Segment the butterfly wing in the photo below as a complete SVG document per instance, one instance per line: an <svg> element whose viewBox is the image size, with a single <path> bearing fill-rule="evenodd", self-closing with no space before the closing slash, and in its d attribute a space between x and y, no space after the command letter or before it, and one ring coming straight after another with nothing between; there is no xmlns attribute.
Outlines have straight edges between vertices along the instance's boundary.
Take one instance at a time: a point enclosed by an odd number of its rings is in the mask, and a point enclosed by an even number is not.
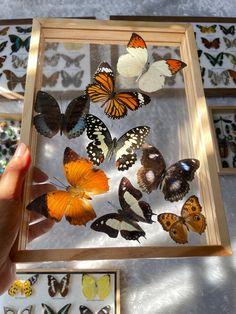
<svg viewBox="0 0 236 314"><path fill-rule="evenodd" d="M103 121L101 120L97 117L91 114L87 114L86 118L87 132L87 137L93 141L89 143L87 147L87 153L89 157L90 160L96 165L98 165L104 161L112 147L113 142L109 131Z"/></svg>
<svg viewBox="0 0 236 314"><path fill-rule="evenodd" d="M84 132L86 125L86 115L89 111L89 103L88 98L85 94L81 96L76 98L71 101L68 106L65 112L63 130L64 133L69 139L78 137L79 136Z"/></svg>
<svg viewBox="0 0 236 314"><path fill-rule="evenodd" d="M108 306L105 306L98 311L97 314L109 314L111 310L111 309L110 305L106 305Z"/></svg>
<svg viewBox="0 0 236 314"><path fill-rule="evenodd" d="M188 243L187 239L187 235L188 231L187 228L183 222L182 218L172 213L163 213L158 215L158 221L162 226L165 231L169 232L170 237L177 243L182 244Z"/></svg>
<svg viewBox="0 0 236 314"><path fill-rule="evenodd" d="M131 37L127 46L127 48L128 54L123 55L119 57L117 65L117 69L119 73L120 74L125 77L136 77L141 75L142 74L148 59L148 54L146 44L142 37L136 33L133 33Z"/></svg>
<svg viewBox="0 0 236 314"><path fill-rule="evenodd" d="M80 87L82 83L82 80L81 80L84 74L84 71L79 71L74 75L73 79L73 83L75 87Z"/></svg>
<svg viewBox="0 0 236 314"><path fill-rule="evenodd" d="M20 37L19 37L15 35L9 35L9 38L12 44L11 47L12 51L13 52L11 53L16 52L22 47L23 43L23 42Z"/></svg>
<svg viewBox="0 0 236 314"><path fill-rule="evenodd" d="M150 193L154 190L157 189L161 181L163 173L165 169L166 165L163 157L159 150L155 147L148 144L144 144L143 147L143 154L141 160L142 167L137 171L137 180L138 184L143 192Z"/></svg>
<svg viewBox="0 0 236 314"><path fill-rule="evenodd" d="M34 109L37 113L40 113L38 115L34 116L33 121L35 127L40 134L46 137L52 138L53 136L57 134L61 127L61 114L59 106L55 98L49 94L45 92L41 91L38 91L37 94Z"/></svg>
<svg viewBox="0 0 236 314"><path fill-rule="evenodd" d="M22 287L22 282L19 280L15 280L11 286L8 291L8 294L12 297L14 297L21 291Z"/></svg>
<svg viewBox="0 0 236 314"><path fill-rule="evenodd" d="M91 311L87 306L81 305L80 304L79 311L80 309L80 314L93 314L95 313Z"/></svg>
<svg viewBox="0 0 236 314"><path fill-rule="evenodd" d="M33 308L31 304L30 306L28 306L21 311L20 314L31 314L32 308Z"/></svg>
<svg viewBox="0 0 236 314"><path fill-rule="evenodd" d="M122 213L132 220L144 222L152 224L152 215L154 215L149 204L145 202L140 200L142 197L142 193L132 185L128 178L124 177L123 177L120 182L119 189L119 198L120 204L122 208Z"/></svg>
<svg viewBox="0 0 236 314"><path fill-rule="evenodd" d="M60 289L59 291L62 297L65 297L68 293L68 288L70 280L70 274L66 274L65 277L64 275L60 282Z"/></svg>
<svg viewBox="0 0 236 314"><path fill-rule="evenodd" d="M161 184L165 199L171 201L171 202L181 200L188 192L190 188L188 181L192 181L194 179L194 175L197 169L199 168L200 164L199 160L195 159L183 159L174 164L167 169L164 176L163 180Z"/></svg>
<svg viewBox="0 0 236 314"><path fill-rule="evenodd" d="M96 280L97 292L97 293L99 300L105 300L107 298L111 291L111 279L109 274L106 274L101 276Z"/></svg>
<svg viewBox="0 0 236 314"><path fill-rule="evenodd" d="M137 156L134 152L135 150L140 148L141 147L150 131L150 128L147 126L140 126L132 129L127 132L121 137L120 137L118 141L115 149L116 155L116 165L120 171L128 170L135 162L137 160Z"/></svg>
<svg viewBox="0 0 236 314"><path fill-rule="evenodd" d="M17 314L15 310L13 308L7 307L4 306L4 314Z"/></svg>
<svg viewBox="0 0 236 314"><path fill-rule="evenodd" d="M44 314L67 314L71 306L71 304L68 304L64 306L57 312L54 311L54 309L53 311L51 307L43 303L41 304L44 309Z"/></svg>
<svg viewBox="0 0 236 314"><path fill-rule="evenodd" d="M8 41L3 41L5 42L1 42L0 45L0 52L2 52L7 45Z"/></svg>
<svg viewBox="0 0 236 314"><path fill-rule="evenodd" d="M188 229L194 232L201 234L205 231L206 227L206 220L205 216L201 213L202 209L202 208L196 195L191 195L184 204L182 208L181 215L184 219Z"/></svg>
<svg viewBox="0 0 236 314"><path fill-rule="evenodd" d="M62 70L61 73L62 81L62 85L65 87L67 87L75 82L72 81L74 81L72 76L69 75L66 71Z"/></svg>
<svg viewBox="0 0 236 314"><path fill-rule="evenodd" d="M54 297L59 290L59 285L57 280L54 276L50 275L48 275L48 292L51 297Z"/></svg>
<svg viewBox="0 0 236 314"><path fill-rule="evenodd" d="M83 294L87 300L94 300L94 297L95 299L97 293L96 280L93 275L87 274L83 274L82 277L82 290Z"/></svg>
<svg viewBox="0 0 236 314"><path fill-rule="evenodd" d="M186 66L187 65L183 62L179 60L172 59L168 59L166 60L157 61L153 63L152 63L147 71L140 77L139 82L139 87L142 91L151 93L156 91L162 89L165 83L165 77L170 77L175 74Z"/></svg>

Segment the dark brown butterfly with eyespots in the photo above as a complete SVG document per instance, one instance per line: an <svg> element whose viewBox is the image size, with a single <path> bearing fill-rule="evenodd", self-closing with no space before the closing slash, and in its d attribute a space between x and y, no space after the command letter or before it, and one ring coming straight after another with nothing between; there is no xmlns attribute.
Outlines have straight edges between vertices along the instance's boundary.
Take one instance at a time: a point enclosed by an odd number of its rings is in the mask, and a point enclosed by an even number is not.
<svg viewBox="0 0 236 314"><path fill-rule="evenodd" d="M194 175L200 164L199 160L191 158L192 159L183 159L178 161L167 168L165 161L162 155L159 150L155 147L148 144L143 144L143 155L141 161L142 166L137 172L137 181L140 187L143 192L150 193L155 190L159 187L162 191L164 195L165 199L171 201L171 202L181 200L188 192L190 188L188 181L192 181L194 179Z"/></svg>

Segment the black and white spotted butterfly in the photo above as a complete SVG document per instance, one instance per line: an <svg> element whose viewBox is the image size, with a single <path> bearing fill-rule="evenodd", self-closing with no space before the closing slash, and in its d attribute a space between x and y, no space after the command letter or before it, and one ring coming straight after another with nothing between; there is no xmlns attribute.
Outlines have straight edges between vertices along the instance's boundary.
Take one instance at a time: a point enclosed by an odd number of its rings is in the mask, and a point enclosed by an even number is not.
<svg viewBox="0 0 236 314"><path fill-rule="evenodd" d="M68 292L68 288L70 279L70 274L65 274L67 275L63 276L61 280L59 281L52 275L48 275L48 292L51 297L53 297L58 293L60 293L61 296L64 297L66 296Z"/></svg>
<svg viewBox="0 0 236 314"><path fill-rule="evenodd" d="M199 160L191 158L192 159L184 159L180 160L167 168L163 157L159 150L155 147L144 143L143 148L143 155L141 159L142 167L138 170L137 175L137 181L140 187L143 192L151 193L151 192L159 187L164 194L165 199L171 201L171 202L181 200L188 192L190 188L188 181L192 181L194 179L194 175L200 164Z"/></svg>
<svg viewBox="0 0 236 314"><path fill-rule="evenodd" d="M67 314L71 306L71 304L67 304L60 309L59 311L55 311L49 306L43 303L41 304L44 310L43 314Z"/></svg>
<svg viewBox="0 0 236 314"><path fill-rule="evenodd" d="M134 151L140 148L144 142L146 137L150 133L150 128L147 126L139 126L131 129L118 139L114 138L112 139L111 135L108 129L101 119L91 114L86 115L87 136L93 141L88 144L87 149L87 153L90 160L96 165L100 165L106 158L111 159L114 152L116 155L116 165L121 172L128 169L134 164L137 159L137 157Z"/></svg>
<svg viewBox="0 0 236 314"><path fill-rule="evenodd" d="M139 237L145 237L145 232L140 226L137 222L142 222L150 224L153 222L152 217L154 214L149 204L141 200L142 196L142 193L132 185L128 178L123 177L120 182L119 188L118 192L121 209L118 210L118 213L112 213L101 216L92 223L91 228L93 230L106 233L109 237L114 238L118 237L119 232L122 237L127 240L135 240L139 241Z"/></svg>
<svg viewBox="0 0 236 314"><path fill-rule="evenodd" d="M95 312L94 312L87 307L88 306L81 305L79 309L80 310L80 314L95 314ZM96 314L109 314L111 310L111 309L110 305L108 305L102 308L98 311L97 310Z"/></svg>

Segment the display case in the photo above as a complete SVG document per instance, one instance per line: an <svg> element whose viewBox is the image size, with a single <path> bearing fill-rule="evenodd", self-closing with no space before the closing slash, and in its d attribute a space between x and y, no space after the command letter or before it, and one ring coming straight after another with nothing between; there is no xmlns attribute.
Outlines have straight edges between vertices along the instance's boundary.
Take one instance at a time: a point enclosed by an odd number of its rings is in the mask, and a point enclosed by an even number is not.
<svg viewBox="0 0 236 314"><path fill-rule="evenodd" d="M22 221L19 235L11 257L14 262L25 262L71 260L83 260L176 257L223 255L230 255L231 251L226 218L222 201L213 141L208 113L203 90L193 29L190 24L181 24L148 22L48 19L34 19L28 65L21 138L30 148L32 156L32 167L26 178L24 189L24 197L22 205ZM86 147L90 141L86 135L91 131L86 130L82 135L72 140L63 134L57 134L51 138L40 135L33 125L33 117L37 115L34 108L39 91L50 93L59 105L61 112L65 112L65 107L76 97L83 95L86 84L94 82L93 76L101 62L109 63L114 73L117 94L119 90L137 92L137 80L133 81L131 85L125 83L116 71L118 57L123 54L133 32L139 34L146 41L148 53L153 47L167 47L179 52L179 59L187 65L182 71L183 81L178 88L166 87L148 95L151 102L135 111L129 110L123 119L110 119L104 112L104 107L90 101L90 114L95 115L105 123L112 137L119 138L132 127L144 126L150 131L145 141L159 149L164 157L167 171L170 165L187 158L197 159L200 164L194 179L189 183L190 191L177 202L166 201L162 189L156 189L149 194L140 192L140 188L137 182L137 172L141 166L142 148L137 150L137 161L129 170L118 171L113 158L100 164L98 168L103 170L109 179L109 192L96 196L91 201L97 218L110 213L117 217L130 220L123 211L119 217L118 210L125 208L120 189L121 183L128 178L134 188L139 191L134 193L136 201L140 199L152 209L152 223L143 223L138 220L139 229L143 237L138 237L136 241L129 240L117 230L118 237L111 237L105 232L98 232L90 228L95 219L84 226L72 225L64 219L54 225L51 231L31 243L27 241L29 222L29 212L26 208L31 200L32 170L35 165L45 172L54 183L60 181L64 186L68 185L63 172L63 155L65 148L69 147L84 158L88 158ZM72 76L72 83L65 88L58 84L56 90L43 85L43 75L48 72L47 55L47 48L56 46L66 49L67 56L74 59L83 55L79 63L83 72L81 86L75 86L76 74ZM199 200L201 213L205 217L204 232L193 232L183 226L186 221L181 216L181 212L186 202L193 194ZM188 243L183 244L175 243L168 233L162 227L157 217L164 212L177 214L188 237ZM62 79L62 71L67 71L65 59L59 61L55 69Z"/></svg>

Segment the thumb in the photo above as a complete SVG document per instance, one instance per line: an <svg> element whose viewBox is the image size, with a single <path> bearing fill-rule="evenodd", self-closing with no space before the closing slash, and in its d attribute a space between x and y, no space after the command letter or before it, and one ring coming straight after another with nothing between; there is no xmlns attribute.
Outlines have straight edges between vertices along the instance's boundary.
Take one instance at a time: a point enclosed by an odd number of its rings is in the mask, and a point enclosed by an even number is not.
<svg viewBox="0 0 236 314"><path fill-rule="evenodd" d="M28 147L24 143L20 143L17 148L14 155L11 160L8 164L0 180L0 199L4 200L18 200L21 195L22 186L25 175L29 167L31 158L30 157L30 153Z"/></svg>

